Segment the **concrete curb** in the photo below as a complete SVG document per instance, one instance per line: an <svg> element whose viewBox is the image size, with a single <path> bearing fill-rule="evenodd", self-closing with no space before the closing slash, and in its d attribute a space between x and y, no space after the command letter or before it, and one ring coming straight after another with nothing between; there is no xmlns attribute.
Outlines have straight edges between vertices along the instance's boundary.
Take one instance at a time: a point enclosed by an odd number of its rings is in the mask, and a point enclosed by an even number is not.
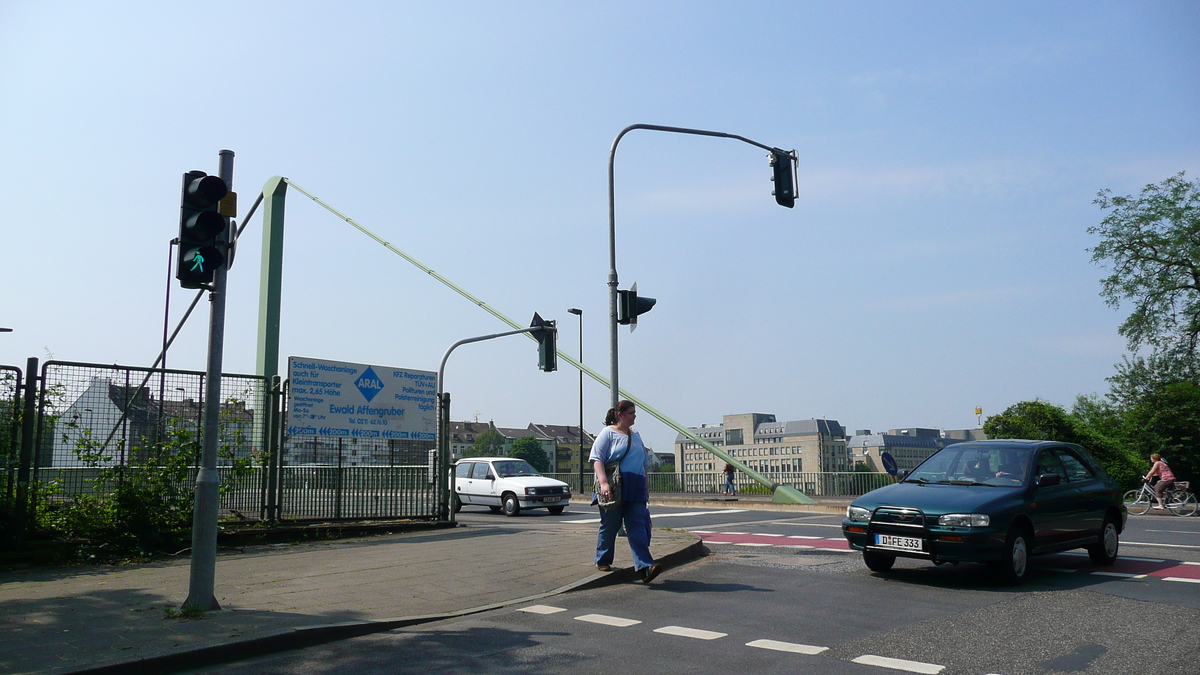
<svg viewBox="0 0 1200 675"><path fill-rule="evenodd" d="M395 629L453 619L576 591L594 589L638 580L637 572L631 567L606 573L598 572L581 580L547 592L452 612L289 628L278 633L133 661L69 671L62 675L164 675L298 649ZM665 568L675 567L704 556L706 552L703 542L697 538L694 542L657 560Z"/></svg>

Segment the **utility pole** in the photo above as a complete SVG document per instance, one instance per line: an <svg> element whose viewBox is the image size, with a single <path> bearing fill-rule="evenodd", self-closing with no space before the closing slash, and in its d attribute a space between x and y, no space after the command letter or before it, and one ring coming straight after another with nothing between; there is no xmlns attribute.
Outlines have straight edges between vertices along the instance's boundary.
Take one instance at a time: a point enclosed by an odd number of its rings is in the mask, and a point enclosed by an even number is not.
<svg viewBox="0 0 1200 675"><path fill-rule="evenodd" d="M219 487L217 463L220 423L221 383L227 278L227 265L216 266L210 293L210 322L203 422L202 459L195 488L189 592L183 607L207 611L221 608L215 597L215 566ZM234 151L220 150L218 177L232 190ZM226 228L225 244L229 246L230 228Z"/></svg>

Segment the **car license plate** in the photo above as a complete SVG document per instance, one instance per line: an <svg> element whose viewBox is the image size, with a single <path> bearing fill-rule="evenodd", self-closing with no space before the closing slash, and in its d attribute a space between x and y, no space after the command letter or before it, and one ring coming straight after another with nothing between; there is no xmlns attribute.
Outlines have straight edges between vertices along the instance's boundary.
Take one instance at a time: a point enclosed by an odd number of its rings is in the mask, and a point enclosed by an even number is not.
<svg viewBox="0 0 1200 675"><path fill-rule="evenodd" d="M546 503L555 503L559 501L560 501L560 497L547 497L542 500Z"/></svg>
<svg viewBox="0 0 1200 675"><path fill-rule="evenodd" d="M922 540L917 538L880 534L875 534L875 546L897 549L916 551L922 551Z"/></svg>

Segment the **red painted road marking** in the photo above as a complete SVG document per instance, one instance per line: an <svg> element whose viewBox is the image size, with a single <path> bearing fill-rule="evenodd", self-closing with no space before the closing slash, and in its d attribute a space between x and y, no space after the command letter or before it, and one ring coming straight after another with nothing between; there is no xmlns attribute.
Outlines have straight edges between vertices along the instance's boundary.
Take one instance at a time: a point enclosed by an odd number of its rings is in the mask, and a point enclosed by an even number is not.
<svg viewBox="0 0 1200 675"><path fill-rule="evenodd" d="M1111 572L1126 574L1200 579L1200 566L1184 564L1176 560L1165 560L1161 562L1152 562L1141 560L1130 560L1119 557L1112 566L1094 566L1085 555L1056 554L1048 556L1032 558L1031 563L1034 567L1052 567L1090 572L1094 571Z"/></svg>

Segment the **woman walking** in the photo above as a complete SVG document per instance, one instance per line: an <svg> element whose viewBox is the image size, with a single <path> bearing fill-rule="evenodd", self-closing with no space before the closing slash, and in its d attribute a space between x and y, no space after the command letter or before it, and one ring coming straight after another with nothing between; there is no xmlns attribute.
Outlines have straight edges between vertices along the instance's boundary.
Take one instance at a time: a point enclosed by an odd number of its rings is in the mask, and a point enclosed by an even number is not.
<svg viewBox="0 0 1200 675"><path fill-rule="evenodd" d="M606 476L605 465L618 461L621 484L620 504L613 508L600 508L600 522L595 561L599 571L611 571L615 552L615 540L623 522L635 565L643 583L650 583L661 571L661 566L654 561L649 549L651 534L651 521L647 506L648 496L646 468L655 462L654 457L647 452L638 432L632 429L636 416L635 403L623 399L615 409L609 409L605 419L605 427L596 437L589 459L594 468L597 491L591 503L598 506L600 496L607 500L612 499L612 489Z"/></svg>

